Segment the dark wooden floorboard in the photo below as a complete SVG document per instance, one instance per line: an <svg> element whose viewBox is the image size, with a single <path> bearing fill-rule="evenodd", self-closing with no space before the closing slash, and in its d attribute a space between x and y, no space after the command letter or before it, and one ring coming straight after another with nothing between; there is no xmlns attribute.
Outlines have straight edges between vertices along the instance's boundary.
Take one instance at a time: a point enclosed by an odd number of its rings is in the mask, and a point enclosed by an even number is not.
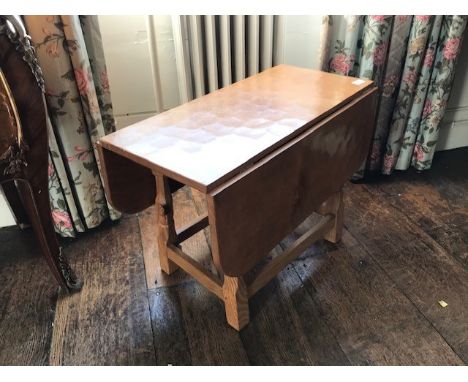
<svg viewBox="0 0 468 382"><path fill-rule="evenodd" d="M364 249L345 233L342 248L329 251L312 251L310 255L305 254L292 264L302 279L308 292L318 300L323 311L323 318L328 324L347 356L354 365L434 365L461 364L461 361L435 329L414 307L376 263L369 257Z"/></svg>
<svg viewBox="0 0 468 382"><path fill-rule="evenodd" d="M83 235L65 246L64 251L79 275L86 281L83 292L70 296L61 293L40 255L32 232L10 228L0 229L0 365L111 365L165 364L184 365L285 365L296 364L319 365L424 365L447 365L468 363L468 165L468 148L436 154L432 171L417 174L412 170L374 179L365 184L347 184L345 191L345 228L342 242L338 244L320 242L311 247L250 300L251 323L239 334L226 324L223 303L180 270L172 276L163 275L158 269L154 214L152 208L137 217L124 217L119 224L107 224ZM199 192L185 188L174 195L176 225L185 224L205 211L205 200ZM209 230L205 230L182 244L183 249L215 273L210 261ZM311 218L280 244L284 248L313 222ZM449 305L442 309L437 300L445 300ZM277 247L271 255L276 256L282 249Z"/></svg>
<svg viewBox="0 0 468 382"><path fill-rule="evenodd" d="M178 292L176 287L161 287L154 290L149 290L149 298L151 310L151 318L153 330L153 340L156 352L156 360L158 365L192 365L192 359L184 322L182 314L182 310Z"/></svg>
<svg viewBox="0 0 468 382"><path fill-rule="evenodd" d="M371 193L382 198L405 215L431 237L452 256L468 270L468 164L468 147L447 152L438 152L434 160L433 169L418 174L413 168L407 171L396 171L391 177L381 176L364 186Z"/></svg>
<svg viewBox="0 0 468 382"><path fill-rule="evenodd" d="M136 217L126 217L119 223L90 232L66 247L66 253L76 271L85 281L82 292L69 296L62 293L58 299L50 357L50 363L54 365L133 365L156 364L146 286L138 222Z"/></svg>
<svg viewBox="0 0 468 382"><path fill-rule="evenodd" d="M179 300L182 308L182 314L189 345L193 365L248 365L249 361L238 332L229 327L226 321L224 307L221 301L202 286L196 282L191 282L176 286Z"/></svg>
<svg viewBox="0 0 468 382"><path fill-rule="evenodd" d="M356 237L371 257L389 276L403 294L408 297L419 311L428 319L463 360L468 363L468 272L432 238L403 213L388 203L384 197L370 193L364 185L349 185L345 191L345 203L346 207L345 224L352 235ZM437 302L444 299L449 305L443 309Z"/></svg>
<svg viewBox="0 0 468 382"><path fill-rule="evenodd" d="M364 187L371 193L385 198L386 202L407 216L414 224L418 226L440 245L447 253L455 258L468 271L468 207L462 207L454 205L448 200L434 187L427 180L421 179L416 179L413 183L401 182L382 183L375 185ZM465 191L465 199L468 198L468 187ZM461 197L458 201L463 201Z"/></svg>
<svg viewBox="0 0 468 382"><path fill-rule="evenodd" d="M250 360L252 364L259 365L348 365L349 361L323 319L320 306L307 292L296 272L289 265L273 280L250 300L251 323L241 332L241 337Z"/></svg>
<svg viewBox="0 0 468 382"><path fill-rule="evenodd" d="M52 334L52 325L58 290L58 286L41 254L34 237L32 230L21 231L15 227L1 229L0 242L0 365L43 365L48 363L49 351Z"/></svg>

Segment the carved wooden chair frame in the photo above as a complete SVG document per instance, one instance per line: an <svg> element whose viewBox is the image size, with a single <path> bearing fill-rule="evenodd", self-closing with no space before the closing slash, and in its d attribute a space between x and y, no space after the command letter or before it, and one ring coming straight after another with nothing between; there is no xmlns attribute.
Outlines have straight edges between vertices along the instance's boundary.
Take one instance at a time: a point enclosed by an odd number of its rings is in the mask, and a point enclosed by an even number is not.
<svg viewBox="0 0 468 382"><path fill-rule="evenodd" d="M80 290L83 283L75 275L62 252L55 233L51 213L48 189L48 138L47 134L43 76L30 39L19 17L13 16L0 16L0 115L2 123L0 127L0 188L7 198L14 213L16 222L23 228L29 221L33 228L43 254L54 276L60 285L68 291Z"/></svg>

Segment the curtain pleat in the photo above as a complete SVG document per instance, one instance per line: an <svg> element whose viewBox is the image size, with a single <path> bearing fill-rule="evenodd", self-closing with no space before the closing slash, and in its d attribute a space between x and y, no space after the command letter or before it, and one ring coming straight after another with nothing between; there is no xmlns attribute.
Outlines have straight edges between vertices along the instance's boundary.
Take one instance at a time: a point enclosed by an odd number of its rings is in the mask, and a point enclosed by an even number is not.
<svg viewBox="0 0 468 382"><path fill-rule="evenodd" d="M384 173L389 174L393 169L395 165L394 163L398 158L402 145L397 143L402 142L402 140L407 129L407 123L411 110L415 105L414 103L419 101L414 99L418 83L424 80L421 76L421 70L424 59L424 54L433 24L433 17L426 18L414 17L407 46L405 59L401 77L399 90L396 103L394 107L392 121L390 125L385 154L386 158L383 169Z"/></svg>
<svg viewBox="0 0 468 382"><path fill-rule="evenodd" d="M116 219L121 215L108 205L102 185L95 148L96 141L101 137L115 130L115 126L104 58L96 16L25 16L25 24L35 46L38 60L43 72L45 82L48 111L48 122L50 155L49 174L49 190L51 202L52 214L56 229L62 236L74 236L79 232L95 227L107 218Z"/></svg>
<svg viewBox="0 0 468 382"><path fill-rule="evenodd" d="M417 140L412 158L412 165L419 170L424 170L430 168L435 151L435 147L439 134L440 123L444 115L452 86L453 81L455 74L456 61L459 54L465 29L467 24L468 16L445 16L442 21L442 28L436 53L434 68L428 89L428 93L425 101L420 126L418 132ZM432 58L429 54L428 61ZM404 155L408 155L406 150Z"/></svg>
<svg viewBox="0 0 468 382"><path fill-rule="evenodd" d="M388 135L388 127L391 121L396 100L397 99L398 85L400 81L406 48L412 23L412 17L408 16L396 17L393 23L393 27L384 78L381 87L382 91L377 116L374 135L371 150L371 159L369 163L370 170L375 171L380 169L382 165L382 155Z"/></svg>
<svg viewBox="0 0 468 382"><path fill-rule="evenodd" d="M354 177L363 178L364 170L379 171L385 174L391 174L394 169L405 170L411 165L420 170L430 169L439 133L440 123L445 112L455 72L456 62L459 55L468 16L377 16L325 16L323 20L321 43L322 50L321 57L322 69L334 73L372 79L381 90L379 99L373 140L368 159Z"/></svg>
<svg viewBox="0 0 468 382"><path fill-rule="evenodd" d="M424 54L420 53L423 58L420 62L420 66L419 77L410 106L410 110L405 118L405 124L396 131L393 123L390 127L390 135L389 142L396 141L401 141L402 143L398 153L394 152L393 156L397 158L396 169L407 169L410 164L417 134L419 129L424 105L427 95L433 71L435 51L440 35L442 16L437 16L432 20L428 20L431 24L426 27L430 33L426 41ZM406 66L413 66L410 55L405 62ZM392 155L392 149L390 145L387 150L386 155ZM383 170L388 172L390 167L387 165ZM394 117L398 120L398 114ZM404 95L399 98L403 99ZM410 64L406 64L407 60Z"/></svg>

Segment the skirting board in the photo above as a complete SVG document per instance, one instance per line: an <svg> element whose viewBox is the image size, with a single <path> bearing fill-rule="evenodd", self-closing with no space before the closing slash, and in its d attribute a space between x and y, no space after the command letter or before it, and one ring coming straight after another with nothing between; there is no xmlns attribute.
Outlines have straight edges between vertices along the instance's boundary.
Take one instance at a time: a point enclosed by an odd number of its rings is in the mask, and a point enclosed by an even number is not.
<svg viewBox="0 0 468 382"><path fill-rule="evenodd" d="M464 147L468 146L468 119L463 121L458 121L447 124L442 125L440 129L438 141L436 148L436 151L440 151L449 150L457 148Z"/></svg>

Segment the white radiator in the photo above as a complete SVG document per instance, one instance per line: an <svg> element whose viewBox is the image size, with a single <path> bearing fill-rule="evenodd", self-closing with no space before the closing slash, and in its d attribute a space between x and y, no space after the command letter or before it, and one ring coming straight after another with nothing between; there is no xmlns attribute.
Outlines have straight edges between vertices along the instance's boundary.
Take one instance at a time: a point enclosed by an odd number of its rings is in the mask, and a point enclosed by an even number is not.
<svg viewBox="0 0 468 382"><path fill-rule="evenodd" d="M172 21L180 97L182 103L238 81L282 62L283 36L283 23L282 16L262 15L245 16L241 15L231 16L207 16L191 15L189 16L173 16Z"/></svg>

